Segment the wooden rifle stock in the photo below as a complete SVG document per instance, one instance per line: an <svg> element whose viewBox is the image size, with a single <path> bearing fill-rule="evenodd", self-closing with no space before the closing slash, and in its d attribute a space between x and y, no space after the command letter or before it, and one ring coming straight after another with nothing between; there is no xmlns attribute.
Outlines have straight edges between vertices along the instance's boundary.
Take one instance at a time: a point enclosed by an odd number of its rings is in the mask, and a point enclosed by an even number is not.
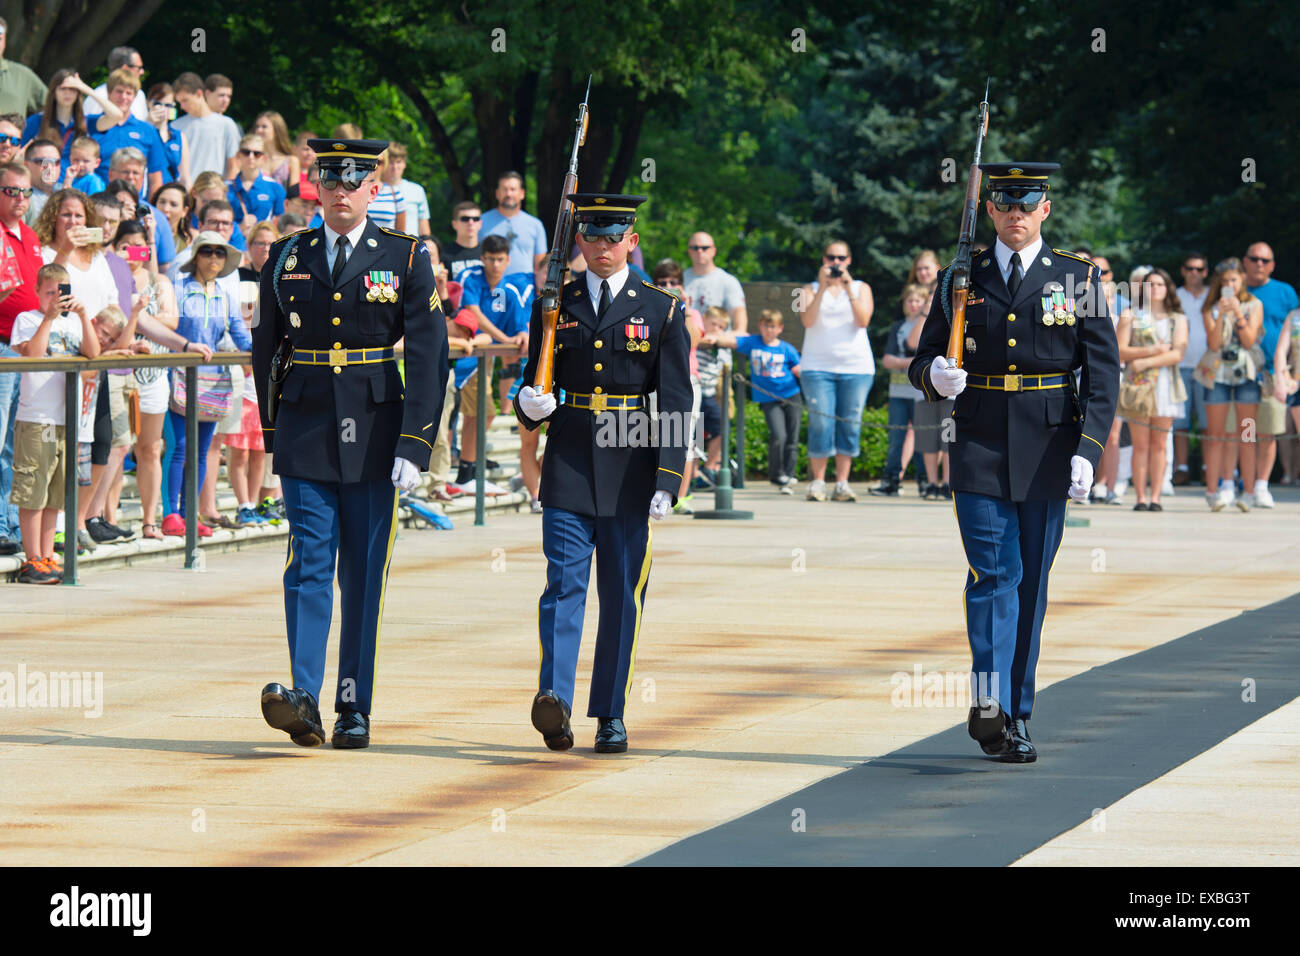
<svg viewBox="0 0 1300 956"><path fill-rule="evenodd" d="M982 177L980 163L983 143L988 127L988 85L986 81L986 94L980 106L979 126L973 162L970 167L956 258L950 268L951 277L952 317L947 353L949 364L959 368L963 365L967 294L970 284L973 240L978 213L979 196Z"/></svg>
<svg viewBox="0 0 1300 956"><path fill-rule="evenodd" d="M564 276L568 263L568 252L573 239L573 202L568 197L577 191L578 183L577 174L579 150L585 140L588 122L588 103L591 81L589 76L586 96L580 105L570 163L564 182L545 284L541 292L542 335L538 356L537 367L533 376L534 388L541 393L550 393L554 385L554 350Z"/></svg>

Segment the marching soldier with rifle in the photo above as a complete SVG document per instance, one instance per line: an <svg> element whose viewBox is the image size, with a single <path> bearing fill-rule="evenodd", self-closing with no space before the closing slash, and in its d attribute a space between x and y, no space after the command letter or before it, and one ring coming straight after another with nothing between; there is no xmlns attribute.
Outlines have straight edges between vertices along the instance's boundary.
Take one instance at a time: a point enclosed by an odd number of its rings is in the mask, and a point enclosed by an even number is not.
<svg viewBox="0 0 1300 956"><path fill-rule="evenodd" d="M955 396L955 439L949 447L955 510L969 569L963 597L972 656L972 700L967 729L985 752L1006 762L1027 763L1037 759L1028 729L1050 569L1062 539L1067 499L1085 502L1114 416L1119 382L1118 348L1096 268L1091 262L1047 245L1040 227L1051 211L1049 174L1061 167L1053 163L981 163L979 153L987 123L986 94L956 261L941 273L937 293L909 372L910 381L932 401ZM989 174L988 212L998 236L993 249L971 253L982 170Z"/></svg>
<svg viewBox="0 0 1300 956"><path fill-rule="evenodd" d="M600 617L587 716L597 718L596 753L620 753L628 750L623 715L629 695L651 561L650 518L662 519L670 512L681 484L690 428L689 338L681 305L671 293L631 276L626 260L639 241L635 230L636 208L646 197L612 194L579 194L575 191L578 150L585 132L586 102L581 109L545 286L534 306L523 385L514 400L518 420L530 431L549 421L541 484L543 550L548 563L546 586L539 603L540 677L530 717L550 750L565 751L575 744L570 722L589 577L594 549ZM577 244L589 265L585 278L561 286L571 235L576 226ZM652 419L651 394L657 395L658 419Z"/></svg>

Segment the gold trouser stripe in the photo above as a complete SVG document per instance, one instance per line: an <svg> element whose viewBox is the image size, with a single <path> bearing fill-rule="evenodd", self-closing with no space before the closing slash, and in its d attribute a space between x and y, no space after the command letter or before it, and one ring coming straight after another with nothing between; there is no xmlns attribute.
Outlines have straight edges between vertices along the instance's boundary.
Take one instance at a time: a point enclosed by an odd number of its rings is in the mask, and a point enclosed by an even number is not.
<svg viewBox="0 0 1300 956"><path fill-rule="evenodd" d="M630 694L634 676L635 659L638 642L643 607L642 596L647 583L651 564L653 531L647 516L647 541L642 565L634 594L634 604L636 609L633 642L629 659L627 682L625 688L625 705Z"/></svg>
<svg viewBox="0 0 1300 956"><path fill-rule="evenodd" d="M381 582L381 589L377 614L374 654L372 660L372 677L371 698L373 709L374 688L377 678L377 662L379 639L386 593L386 585L396 536L398 519L398 503L399 495L398 488L393 488L393 495L392 514L390 520L390 529Z"/></svg>
<svg viewBox="0 0 1300 956"><path fill-rule="evenodd" d="M420 441L425 444L429 447L431 452L433 451L433 446L423 438L419 436L411 435L403 433L398 437L405 437L412 438L416 440Z"/></svg>
<svg viewBox="0 0 1300 956"><path fill-rule="evenodd" d="M293 543L294 539L291 532L288 547L288 555L283 574L286 575L293 561L294 556L293 549ZM290 684L292 687L293 681L293 656L292 649L290 649L290 659L289 664Z"/></svg>
<svg viewBox="0 0 1300 956"><path fill-rule="evenodd" d="M1094 444L1098 444L1099 447L1102 448L1104 454L1105 446L1103 445L1095 439L1088 435L1085 434L1081 436L1085 438L1094 442Z"/></svg>

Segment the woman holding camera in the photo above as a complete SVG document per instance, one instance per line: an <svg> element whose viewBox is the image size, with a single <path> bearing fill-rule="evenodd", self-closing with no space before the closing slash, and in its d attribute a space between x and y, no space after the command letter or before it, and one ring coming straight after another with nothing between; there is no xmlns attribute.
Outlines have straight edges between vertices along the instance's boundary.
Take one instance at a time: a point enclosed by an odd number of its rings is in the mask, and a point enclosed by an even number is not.
<svg viewBox="0 0 1300 956"><path fill-rule="evenodd" d="M1215 511L1221 511L1234 502L1232 474L1222 476L1227 482L1220 487L1220 474L1227 440L1226 421L1228 404L1234 404L1238 424L1254 418L1262 395L1258 379L1263 366L1263 356L1259 346L1263 317L1262 303L1246 290L1244 273L1239 259L1229 258L1215 266L1202 312L1207 335L1207 352L1193 375L1206 389L1207 440L1202 447L1204 457L1207 504ZM1253 440L1239 443L1239 469L1245 488L1255 487L1256 447ZM1248 511L1254 497L1246 492L1235 502L1242 511Z"/></svg>
<svg viewBox="0 0 1300 956"><path fill-rule="evenodd" d="M1181 416L1187 396L1176 369L1187 347L1187 320L1175 295L1173 281L1165 269L1150 269L1135 290L1140 290L1140 302L1122 312L1117 327L1120 358L1125 364L1120 400L1120 414L1128 420L1132 439L1132 484L1137 496L1136 511L1163 511L1160 501L1166 466L1167 435L1174 419Z"/></svg>
<svg viewBox="0 0 1300 956"><path fill-rule="evenodd" d="M801 383L808 405L808 450L811 481L807 496L809 500L826 501L824 475L829 457L835 456L834 501L856 501L848 482L852 461L859 454L863 408L874 378L875 364L866 330L875 309L870 286L850 276L851 255L847 242L833 241L826 246L817 280L801 290L802 320L805 331L801 364Z"/></svg>

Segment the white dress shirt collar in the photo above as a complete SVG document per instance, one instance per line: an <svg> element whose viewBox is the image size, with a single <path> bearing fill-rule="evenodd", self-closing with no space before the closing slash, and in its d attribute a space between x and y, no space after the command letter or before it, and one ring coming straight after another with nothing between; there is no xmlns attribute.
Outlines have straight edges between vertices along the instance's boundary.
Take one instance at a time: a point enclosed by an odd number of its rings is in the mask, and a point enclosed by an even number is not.
<svg viewBox="0 0 1300 956"><path fill-rule="evenodd" d="M602 281L607 281L610 289L611 302L618 297L630 274L630 269L625 265L620 271L604 280L588 268L586 275L587 287L594 309L599 309L601 286Z"/></svg>
<svg viewBox="0 0 1300 956"><path fill-rule="evenodd" d="M355 252L361 240L362 235L369 219L363 217L359 224L346 234L348 240L350 252ZM327 224L323 224L324 231L327 241L327 251L332 259L340 234L331 229Z"/></svg>
<svg viewBox="0 0 1300 956"><path fill-rule="evenodd" d="M995 254L1001 274L1004 279L1009 281L1011 257L1015 251L1005 244L999 237L995 244ZM1027 275L1043 244L1041 233L1035 240L1019 252L1023 275Z"/></svg>

